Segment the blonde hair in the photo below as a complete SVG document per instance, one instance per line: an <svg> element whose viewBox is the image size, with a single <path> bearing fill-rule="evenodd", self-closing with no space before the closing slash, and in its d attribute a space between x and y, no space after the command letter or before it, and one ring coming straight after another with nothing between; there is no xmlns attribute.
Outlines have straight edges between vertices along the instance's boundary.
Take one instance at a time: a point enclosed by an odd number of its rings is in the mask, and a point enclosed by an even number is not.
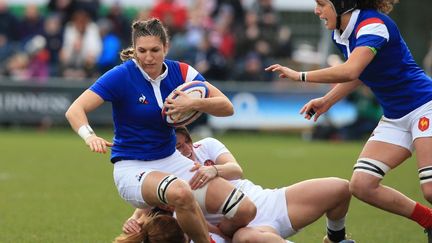
<svg viewBox="0 0 432 243"><path fill-rule="evenodd" d="M167 30L159 19L155 18L151 18L147 20L138 20L132 23L132 46L125 49L120 52L120 57L122 61L125 61L134 58L135 52L135 43L137 38L145 36L154 36L159 37L164 46L168 46L168 40L169 38Z"/></svg>
<svg viewBox="0 0 432 243"><path fill-rule="evenodd" d="M113 243L185 243L186 238L176 219L174 217L167 215L163 215L157 214L153 215L143 214L137 221L142 227L140 232L138 233L127 234L123 233L115 239Z"/></svg>

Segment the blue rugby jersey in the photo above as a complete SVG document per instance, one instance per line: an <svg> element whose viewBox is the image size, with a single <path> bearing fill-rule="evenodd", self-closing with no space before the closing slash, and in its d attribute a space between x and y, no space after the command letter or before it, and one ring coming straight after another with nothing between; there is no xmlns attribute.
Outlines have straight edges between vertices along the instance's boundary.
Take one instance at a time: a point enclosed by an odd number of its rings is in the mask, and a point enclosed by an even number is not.
<svg viewBox="0 0 432 243"><path fill-rule="evenodd" d="M194 80L204 81L203 76L190 66L184 63L165 59L164 64L166 71L153 81L133 60L129 60L115 67L100 77L89 89L100 96L104 101L108 101L112 103L112 113L114 125L114 145L111 151L111 161L115 161L128 159L149 161L164 158L174 153L176 141L175 136L174 129L168 126L162 117L161 112L164 100L176 87L186 82Z"/></svg>
<svg viewBox="0 0 432 243"><path fill-rule="evenodd" d="M424 104L432 100L432 81L415 62L395 23L386 15L374 10L354 10L348 25L344 32L340 35L339 31L333 31L333 41L342 52L347 59L355 47L366 46L377 52L372 61L360 75L360 80L372 89L372 91L383 108L384 115L388 118L395 119L400 118Z"/></svg>

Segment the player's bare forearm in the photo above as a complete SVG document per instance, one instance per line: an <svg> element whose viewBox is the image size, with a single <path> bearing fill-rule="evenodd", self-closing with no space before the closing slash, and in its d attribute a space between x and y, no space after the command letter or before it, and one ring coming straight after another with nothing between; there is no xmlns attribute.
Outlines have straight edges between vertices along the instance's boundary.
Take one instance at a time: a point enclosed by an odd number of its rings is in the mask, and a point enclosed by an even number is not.
<svg viewBox="0 0 432 243"><path fill-rule="evenodd" d="M241 179L243 176L243 172L241 168L238 164L234 163L226 163L228 164L219 165L215 165L215 168L216 166L218 176L219 176L225 179L230 180Z"/></svg>
<svg viewBox="0 0 432 243"><path fill-rule="evenodd" d="M331 67L321 69L307 72L307 82L322 83L345 83L350 82L358 79L363 71L367 66L373 59L376 55L367 47L356 47L349 57L347 61L342 64Z"/></svg>
<svg viewBox="0 0 432 243"><path fill-rule="evenodd" d="M230 100L217 88L210 83L209 82L205 82L209 90L209 97L204 99L198 99L194 101L193 109L215 116L219 116L220 117L225 116L229 116L234 114L234 109L232 104Z"/></svg>
<svg viewBox="0 0 432 243"><path fill-rule="evenodd" d="M215 116L221 117L228 116L232 115L234 112L233 106L231 102L225 97L210 97L208 98L202 99L198 99L194 100L194 102L193 109L199 111Z"/></svg>
<svg viewBox="0 0 432 243"><path fill-rule="evenodd" d="M227 152L222 154L218 156L215 162L216 163L215 167L217 170L217 175L228 180L230 180L239 179L243 177L243 171L241 167L238 163L235 158L231 153Z"/></svg>
<svg viewBox="0 0 432 243"><path fill-rule="evenodd" d="M338 84L325 95L324 98L328 103L332 105L336 103L340 100L345 97L353 91L360 85L363 83L358 79L352 81Z"/></svg>

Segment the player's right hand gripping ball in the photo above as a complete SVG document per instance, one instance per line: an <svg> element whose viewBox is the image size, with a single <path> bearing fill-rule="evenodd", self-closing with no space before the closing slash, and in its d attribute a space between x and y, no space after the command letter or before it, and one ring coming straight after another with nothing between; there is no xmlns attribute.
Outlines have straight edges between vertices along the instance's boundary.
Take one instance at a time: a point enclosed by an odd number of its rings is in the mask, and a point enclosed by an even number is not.
<svg viewBox="0 0 432 243"><path fill-rule="evenodd" d="M173 92L176 90L179 90L183 92L187 95L192 98L207 98L209 94L208 88L203 81L190 81L178 86L176 89L169 94L167 98L170 98L174 100L179 96ZM185 126L191 123L197 119L202 113L198 111L191 111L186 113L171 115L167 115L166 113L169 109L164 106L162 109L162 116L165 121L171 126L176 127L181 126Z"/></svg>

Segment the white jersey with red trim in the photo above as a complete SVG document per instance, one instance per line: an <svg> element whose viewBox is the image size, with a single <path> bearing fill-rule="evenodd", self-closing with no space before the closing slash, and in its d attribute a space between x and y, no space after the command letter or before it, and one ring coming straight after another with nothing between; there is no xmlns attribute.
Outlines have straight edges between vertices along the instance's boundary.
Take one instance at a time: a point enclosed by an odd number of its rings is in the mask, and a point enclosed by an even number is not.
<svg viewBox="0 0 432 243"><path fill-rule="evenodd" d="M256 206L257 208L257 213L255 219L248 224L249 227L268 226L276 230L283 239L297 233L292 227L290 220L288 217L287 204L285 194L285 188L275 189L264 189L260 186L246 179L230 180L235 187L243 191ZM221 142L213 138L206 138L194 143L194 151L198 161L199 162L204 165L210 165L215 164L215 160L221 155L230 151ZM219 223L222 215L206 215L206 218L210 223L215 224Z"/></svg>
<svg viewBox="0 0 432 243"><path fill-rule="evenodd" d="M216 160L221 154L225 153L229 153L229 150L225 146L225 145L216 139L212 138L205 138L195 143L194 142L193 146L196 158L202 165L214 165ZM256 200L257 196L264 190L261 186L257 185L250 181L246 179L241 179L237 180L232 180L230 181L235 187L240 189L247 194L252 201Z"/></svg>

